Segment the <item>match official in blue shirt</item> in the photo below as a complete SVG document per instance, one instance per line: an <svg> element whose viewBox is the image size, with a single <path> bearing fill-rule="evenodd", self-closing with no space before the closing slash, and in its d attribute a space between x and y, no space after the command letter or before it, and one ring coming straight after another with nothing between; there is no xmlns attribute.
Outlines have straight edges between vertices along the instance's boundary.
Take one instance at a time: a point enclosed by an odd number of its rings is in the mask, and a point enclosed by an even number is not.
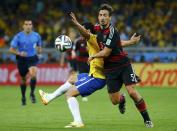
<svg viewBox="0 0 177 131"><path fill-rule="evenodd" d="M33 31L33 24L31 19L25 19L23 25L23 31L20 32L16 34L11 42L11 46L9 50L11 53L16 55L17 61L17 65L21 79L20 88L21 86L22 100L22 105L26 105L26 98L25 94L26 90L26 77L29 72L29 74L31 79L30 81L30 85L31 89L30 98L32 103L36 103L34 92L36 85L36 78L37 70L38 58L37 54L40 53L41 53L42 49L41 47L42 43L41 41L41 37L38 33Z"/></svg>

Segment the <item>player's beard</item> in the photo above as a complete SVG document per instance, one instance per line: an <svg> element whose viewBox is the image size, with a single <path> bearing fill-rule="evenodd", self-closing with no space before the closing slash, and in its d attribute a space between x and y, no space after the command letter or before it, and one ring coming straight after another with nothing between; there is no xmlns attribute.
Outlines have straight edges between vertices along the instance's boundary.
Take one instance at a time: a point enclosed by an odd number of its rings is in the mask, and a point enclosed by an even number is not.
<svg viewBox="0 0 177 131"><path fill-rule="evenodd" d="M32 29L26 29L25 32L26 33L28 34L31 33Z"/></svg>
<svg viewBox="0 0 177 131"><path fill-rule="evenodd" d="M104 22L106 21L101 21L100 24L103 30L104 29L108 27L108 23Z"/></svg>

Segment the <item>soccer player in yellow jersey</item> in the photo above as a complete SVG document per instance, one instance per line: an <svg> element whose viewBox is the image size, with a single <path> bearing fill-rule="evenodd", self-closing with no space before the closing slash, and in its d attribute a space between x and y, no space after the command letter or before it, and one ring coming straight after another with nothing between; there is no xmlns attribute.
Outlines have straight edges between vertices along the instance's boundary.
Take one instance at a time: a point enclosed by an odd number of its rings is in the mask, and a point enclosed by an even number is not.
<svg viewBox="0 0 177 131"><path fill-rule="evenodd" d="M103 66L103 59L97 58L90 63L90 70L89 74L85 73L79 74L80 75L74 74L72 74L68 80L54 92L50 94L43 92L45 91L39 90L40 97L41 95L42 102L46 105L52 100L57 97L65 93L66 95L68 105L74 119L69 125L65 126L67 128L71 128L73 127L80 128L84 127L83 121L82 121L79 108L79 104L76 98L76 96L80 95L82 96L86 96L90 95L96 91L103 88L104 87L106 83ZM94 33L94 26L90 23L85 23L83 26L78 23L76 19L73 20L76 20L72 22L77 26L77 28L80 32L87 40L87 44L89 56L95 54L100 51L100 49L97 43L96 36L97 35L93 35ZM138 38L134 36L132 40L131 39L129 43L138 41ZM71 19L75 18L75 17L72 13L71 15ZM133 40L136 39L136 41Z"/></svg>
<svg viewBox="0 0 177 131"><path fill-rule="evenodd" d="M68 128L74 127L79 128L84 127L84 125L80 115L79 104L76 98L75 97L79 95L83 96L82 97L90 95L97 90L102 89L105 85L106 83L104 74L103 69L103 59L98 59L100 58L93 60L90 64L90 70L89 74L87 73L82 73L78 75L76 74L72 74L69 78L66 83L65 83L59 88L54 92L50 94L46 93L41 90L39 90L39 93L41 97L43 103L47 105L50 101L66 92L66 95L69 108L73 116L74 120L73 122L72 122L68 125L65 127ZM100 51L99 46L96 44L92 44L96 42L96 38L93 34L87 42L88 51L89 55L92 55ZM92 23L87 23L84 25L87 29L94 26L90 24Z"/></svg>

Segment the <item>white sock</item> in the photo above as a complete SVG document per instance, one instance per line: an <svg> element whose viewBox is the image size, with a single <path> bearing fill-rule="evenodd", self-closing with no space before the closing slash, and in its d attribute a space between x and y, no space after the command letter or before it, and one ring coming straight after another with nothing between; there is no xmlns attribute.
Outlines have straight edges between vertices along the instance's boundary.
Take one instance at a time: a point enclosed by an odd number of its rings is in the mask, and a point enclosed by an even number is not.
<svg viewBox="0 0 177 131"><path fill-rule="evenodd" d="M49 100L50 101L59 96L65 93L72 85L72 83L71 85L68 81L66 82L57 89L57 90L50 94L48 94L49 98L48 96Z"/></svg>
<svg viewBox="0 0 177 131"><path fill-rule="evenodd" d="M74 97L69 97L71 98L67 99L67 102L70 110L74 119L74 122L76 122L80 124L82 124L83 123L81 118L80 113L79 104L76 98Z"/></svg>

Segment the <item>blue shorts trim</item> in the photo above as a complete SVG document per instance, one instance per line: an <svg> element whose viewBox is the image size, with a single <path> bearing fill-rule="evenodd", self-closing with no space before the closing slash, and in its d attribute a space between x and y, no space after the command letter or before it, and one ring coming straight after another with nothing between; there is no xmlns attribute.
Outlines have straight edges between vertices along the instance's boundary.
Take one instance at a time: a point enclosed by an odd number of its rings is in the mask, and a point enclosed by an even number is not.
<svg viewBox="0 0 177 131"><path fill-rule="evenodd" d="M80 95L84 97L84 96L88 96L95 92L96 91L102 89L106 84L106 80L104 79L95 78L91 76L90 77L87 73L83 73L78 75L78 80L75 84L75 85L77 88L80 94Z"/></svg>

